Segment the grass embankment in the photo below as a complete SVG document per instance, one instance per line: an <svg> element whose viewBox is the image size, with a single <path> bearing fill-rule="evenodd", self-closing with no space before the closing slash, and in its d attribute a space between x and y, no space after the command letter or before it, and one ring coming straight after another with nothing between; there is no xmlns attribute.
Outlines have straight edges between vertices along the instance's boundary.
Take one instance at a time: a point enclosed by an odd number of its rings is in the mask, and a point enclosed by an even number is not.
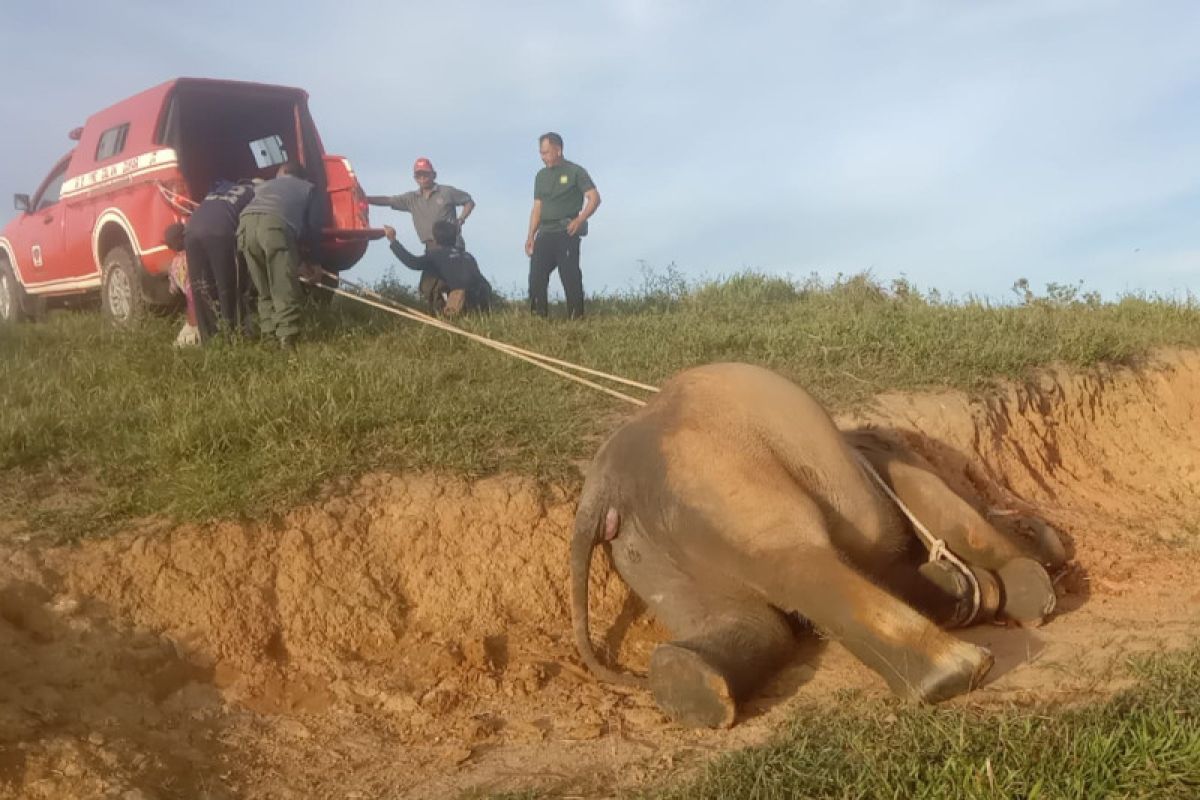
<svg viewBox="0 0 1200 800"><path fill-rule="evenodd" d="M507 470L567 481L625 406L482 347L337 299L317 319L296 360L288 364L273 347L246 345L180 351L171 347L177 322L157 319L132 330L114 330L97 316L63 312L44 324L0 328L0 515L64 534L100 532L137 515L160 514L183 521L285 510L326 481L372 469L443 469L478 475ZM1080 366L1125 361L1160 345L1200 345L1200 306L1134 296L1104 304L1061 287L1013 306L946 302L900 285L886 290L861 277L823 286L743 275L721 283L688 287L673 279L651 281L641 294L600 298L582 323L533 319L519 307L466 322L472 329L525 347L647 382L659 383L681 368L719 360L748 361L772 367L805 385L832 407L843 407L883 390L957 386L969 390L1051 361Z"/></svg>

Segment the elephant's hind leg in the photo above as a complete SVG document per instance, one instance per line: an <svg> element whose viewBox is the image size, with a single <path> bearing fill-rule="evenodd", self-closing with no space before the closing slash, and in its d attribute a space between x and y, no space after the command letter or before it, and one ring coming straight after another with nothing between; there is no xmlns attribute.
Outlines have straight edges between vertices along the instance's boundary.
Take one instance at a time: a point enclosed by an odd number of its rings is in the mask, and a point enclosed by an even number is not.
<svg viewBox="0 0 1200 800"><path fill-rule="evenodd" d="M1048 573L1029 552L1030 548L997 530L968 503L947 486L927 462L914 453L901 449L868 434L858 433L851 440L891 487L898 497L935 536L945 541L949 549L973 567L994 573L995 577L982 575L979 583L998 582L998 610L1005 616L1024 625L1039 624L1055 607L1055 592Z"/></svg>
<svg viewBox="0 0 1200 800"><path fill-rule="evenodd" d="M896 694L929 702L947 699L975 688L990 669L992 658L988 651L952 637L920 613L875 584L839 558L832 549L808 548L789 555L777 555L757 567L769 600L780 608L801 614L850 650L856 657L881 675Z"/></svg>
<svg viewBox="0 0 1200 800"><path fill-rule="evenodd" d="M712 581L699 580L685 573L664 552L635 530L628 530L611 543L611 554L618 571L634 592L646 602L650 613L666 626L675 639L658 647L652 655L649 679L653 695L663 711L679 723L690 727L728 727L734 722L738 702L752 693L793 654L797 643L784 616L759 598L723 591Z"/></svg>
<svg viewBox="0 0 1200 800"><path fill-rule="evenodd" d="M980 595L978 608L975 607L970 579L956 566L947 561L927 561L922 553L920 558L904 558L879 577L887 589L943 628L955 628L992 620L1000 603L1000 588L998 580L993 574L981 568L969 567L979 587Z"/></svg>
<svg viewBox="0 0 1200 800"><path fill-rule="evenodd" d="M749 696L786 661L795 649L796 642L790 627L779 612L760 601L748 599L719 601L709 597L706 602L711 613L704 624L691 631L674 631L681 638L659 646L652 655L650 667L650 686L656 701L665 712L681 724L694 727L727 727L733 724L738 702Z"/></svg>

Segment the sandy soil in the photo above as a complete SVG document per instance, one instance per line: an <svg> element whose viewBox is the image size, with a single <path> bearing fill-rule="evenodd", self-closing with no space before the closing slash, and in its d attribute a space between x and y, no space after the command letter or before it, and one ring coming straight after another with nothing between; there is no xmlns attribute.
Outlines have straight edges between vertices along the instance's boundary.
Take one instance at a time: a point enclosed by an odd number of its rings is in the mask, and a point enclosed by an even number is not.
<svg viewBox="0 0 1200 800"><path fill-rule="evenodd" d="M567 543L575 502L568 492L511 476L470 483L451 476L375 474L328 488L324 498L277 521L175 528L151 520L103 540L52 548L10 532L0 537L0 794L34 798L432 798L549 784L567 796L601 796L694 768L715 753L763 741L797 704L827 702L837 688L883 694L883 683L834 643L804 641L794 662L751 704L731 732L685 731L666 722L645 692L600 687L581 671L569 634ZM1051 371L978 402L957 394L882 396L869 411L838 422L891 428L922 450L951 484L1003 527L1019 530L1028 516L1042 518L1067 535L1073 566L1058 577L1059 614L1036 631L984 626L960 634L992 649L998 659L987 686L959 702L976 705L1093 699L1125 684L1131 654L1184 646L1200 633L1200 408L1200 354L1171 352L1141 370L1105 369L1078 375ZM606 568L593 572L594 631L629 668L640 669L663 634Z"/></svg>

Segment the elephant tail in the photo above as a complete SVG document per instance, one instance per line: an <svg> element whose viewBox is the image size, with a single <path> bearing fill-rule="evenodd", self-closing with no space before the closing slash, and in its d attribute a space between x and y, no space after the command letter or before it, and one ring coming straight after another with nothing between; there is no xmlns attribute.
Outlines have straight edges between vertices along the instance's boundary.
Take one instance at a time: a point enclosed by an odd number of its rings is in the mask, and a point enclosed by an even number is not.
<svg viewBox="0 0 1200 800"><path fill-rule="evenodd" d="M571 547L572 614L575 641L578 651L584 663L600 680L628 686L645 687L645 680L635 675L614 670L601 663L596 654L590 635L589 618L589 578L592 559L597 543L605 533L606 525L610 525L615 529L616 524L615 511L598 492L589 492L585 490L576 518Z"/></svg>

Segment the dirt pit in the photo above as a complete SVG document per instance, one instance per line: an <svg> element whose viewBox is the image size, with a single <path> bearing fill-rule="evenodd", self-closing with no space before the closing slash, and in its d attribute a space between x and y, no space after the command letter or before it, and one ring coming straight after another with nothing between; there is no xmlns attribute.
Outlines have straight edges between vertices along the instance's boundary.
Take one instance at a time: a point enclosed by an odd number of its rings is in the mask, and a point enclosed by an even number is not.
<svg viewBox="0 0 1200 800"><path fill-rule="evenodd" d="M0 794L34 798L432 798L549 784L567 795L600 796L693 769L715 753L763 741L797 704L826 702L838 687L884 694L883 683L834 643L803 642L795 662L744 710L736 729L720 732L681 730L660 716L647 692L600 687L582 672L569 631L567 545L574 509L570 492L509 476L471 483L441 475L373 475L329 489L325 498L274 523L173 528L150 522L103 540L55 548L9 536L0 546ZM840 422L891 427L919 447L949 482L1004 528L1031 514L1047 520L1068 537L1075 565L1058 578L1059 614L1037 631L978 626L961 634L994 650L998 660L986 686L960 703L1092 700L1124 684L1130 655L1184 646L1200 633L1200 427L1200 354L1164 353L1142 370L1105 369L1078 376L1051 372L976 403L958 394L882 396L869 412ZM593 572L593 633L627 666L640 670L663 634L605 568Z"/></svg>

